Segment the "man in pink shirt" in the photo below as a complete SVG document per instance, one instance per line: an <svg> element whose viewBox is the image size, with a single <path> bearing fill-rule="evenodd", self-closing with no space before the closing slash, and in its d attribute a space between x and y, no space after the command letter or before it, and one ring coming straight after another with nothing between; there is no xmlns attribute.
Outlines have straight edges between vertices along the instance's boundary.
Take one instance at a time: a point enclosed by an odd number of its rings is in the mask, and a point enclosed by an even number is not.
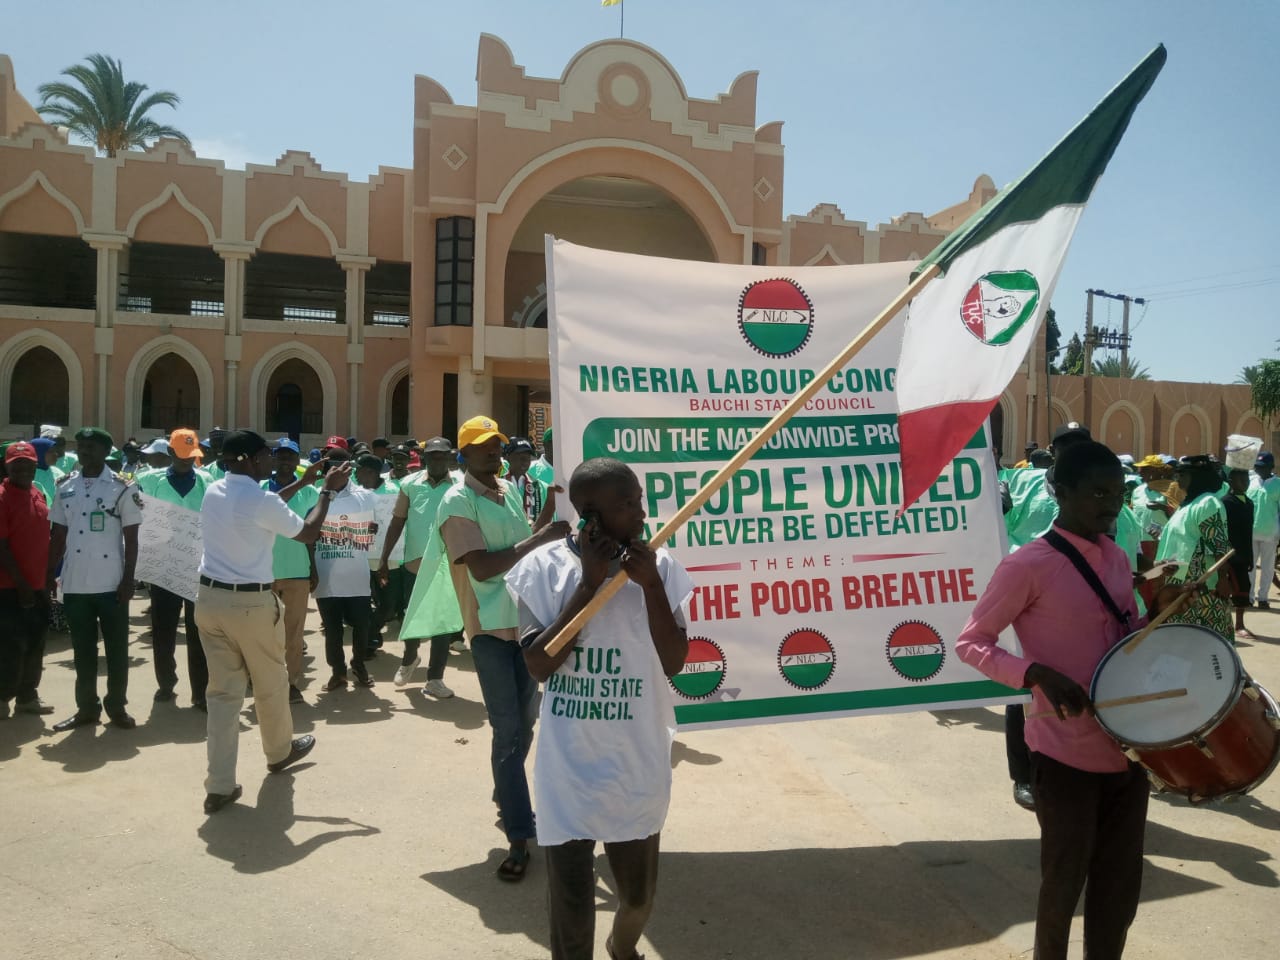
<svg viewBox="0 0 1280 960"><path fill-rule="evenodd" d="M1036 960L1065 960L1072 917L1082 889L1085 893L1084 941L1089 960L1119 959L1139 901L1148 783L1143 769L1132 763L1094 718L1087 690L1099 661L1117 642L1143 625L1135 606L1129 559L1108 536L1125 499L1124 473L1118 458L1104 445L1090 441L1070 446L1056 460L1054 486L1060 512L1051 531L1002 560L955 645L959 657L991 678L1012 688L1031 687L1025 732L1032 759L1032 785L1041 835L1041 876L1035 936ZM998 634L1012 624L1024 651L1020 657L997 646ZM1092 571L1110 603L1086 580L1071 551ZM1167 588L1158 601L1171 599L1176 588Z"/></svg>

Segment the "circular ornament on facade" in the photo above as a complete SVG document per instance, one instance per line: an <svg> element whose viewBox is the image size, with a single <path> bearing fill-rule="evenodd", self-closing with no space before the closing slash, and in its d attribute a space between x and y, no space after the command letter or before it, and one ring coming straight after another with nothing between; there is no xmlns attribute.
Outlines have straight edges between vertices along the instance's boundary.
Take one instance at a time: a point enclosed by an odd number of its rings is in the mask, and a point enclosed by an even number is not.
<svg viewBox="0 0 1280 960"><path fill-rule="evenodd" d="M651 87L647 76L637 65L626 63L615 63L603 70L598 79L597 91L600 102L605 111L616 118L630 118L648 111L651 100Z"/></svg>

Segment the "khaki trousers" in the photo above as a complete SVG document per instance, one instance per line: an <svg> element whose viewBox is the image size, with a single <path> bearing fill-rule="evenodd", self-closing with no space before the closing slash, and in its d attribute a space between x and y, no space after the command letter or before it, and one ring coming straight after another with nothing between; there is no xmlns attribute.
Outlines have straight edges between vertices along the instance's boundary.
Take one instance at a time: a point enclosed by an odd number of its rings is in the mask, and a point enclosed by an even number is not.
<svg viewBox="0 0 1280 960"><path fill-rule="evenodd" d="M290 754L293 728L288 698L288 677L285 665L284 627L278 602L272 591L236 592L200 585L194 613L209 667L207 740L208 774L205 784L207 794L230 794L236 785L239 722L248 680L252 680L262 748L269 764L285 759Z"/></svg>
<svg viewBox="0 0 1280 960"><path fill-rule="evenodd" d="M292 578L288 579L278 579L273 582L273 591L284 607L284 627L285 661L289 683L296 686L301 682L303 673L304 630L310 595L310 578Z"/></svg>

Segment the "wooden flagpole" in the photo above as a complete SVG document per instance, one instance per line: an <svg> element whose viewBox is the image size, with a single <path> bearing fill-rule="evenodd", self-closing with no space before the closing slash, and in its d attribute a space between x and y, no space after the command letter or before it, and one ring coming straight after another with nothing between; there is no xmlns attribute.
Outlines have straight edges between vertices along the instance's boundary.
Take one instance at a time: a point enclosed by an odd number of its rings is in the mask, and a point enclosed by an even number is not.
<svg viewBox="0 0 1280 960"><path fill-rule="evenodd" d="M1125 643L1123 650L1126 655L1133 654L1144 640L1158 627L1189 602L1192 593L1188 592L1183 594L1170 603L1144 628ZM1197 588L1204 586L1208 579L1223 566L1235 553L1234 548L1230 549L1190 585Z"/></svg>
<svg viewBox="0 0 1280 960"><path fill-rule="evenodd" d="M903 307L941 272L937 264L932 264L922 272L832 360L761 429L759 433L717 472L649 541L651 547L656 548L668 540L740 469L834 376L892 320ZM590 619L619 591L628 579L625 572L620 571L597 591L588 605L566 625L545 647L545 652L553 657L576 636Z"/></svg>

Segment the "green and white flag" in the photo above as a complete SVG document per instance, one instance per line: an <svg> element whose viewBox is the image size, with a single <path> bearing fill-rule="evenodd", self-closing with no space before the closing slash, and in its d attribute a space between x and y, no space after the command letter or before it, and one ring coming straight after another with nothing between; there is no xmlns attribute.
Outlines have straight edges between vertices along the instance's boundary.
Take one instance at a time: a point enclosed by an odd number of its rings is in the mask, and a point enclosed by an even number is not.
<svg viewBox="0 0 1280 960"><path fill-rule="evenodd" d="M920 497L981 427L1025 357L1048 306L1077 223L1097 181L1105 169L1132 116L1166 61L1165 48L1160 45L1038 164L986 204L918 265L917 274L935 265L942 271L910 304L898 365L898 399L904 510Z"/></svg>

